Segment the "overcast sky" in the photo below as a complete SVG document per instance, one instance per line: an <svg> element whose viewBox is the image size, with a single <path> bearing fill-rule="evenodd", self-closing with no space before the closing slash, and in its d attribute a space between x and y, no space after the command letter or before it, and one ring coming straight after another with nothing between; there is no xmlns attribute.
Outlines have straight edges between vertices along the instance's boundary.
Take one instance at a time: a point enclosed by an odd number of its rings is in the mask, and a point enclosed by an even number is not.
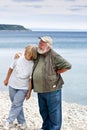
<svg viewBox="0 0 87 130"><path fill-rule="evenodd" d="M47 29L56 30L74 29L79 30L87 30L87 0L0 0L0 24L19 24L31 29L34 29L35 31L35 28L39 30L40 29L49 30Z"/></svg>

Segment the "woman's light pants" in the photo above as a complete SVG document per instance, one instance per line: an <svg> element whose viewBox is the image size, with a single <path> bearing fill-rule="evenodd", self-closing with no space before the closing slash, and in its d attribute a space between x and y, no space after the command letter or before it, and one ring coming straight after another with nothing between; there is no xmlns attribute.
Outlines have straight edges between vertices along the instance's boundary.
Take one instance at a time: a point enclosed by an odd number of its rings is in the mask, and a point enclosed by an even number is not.
<svg viewBox="0 0 87 130"><path fill-rule="evenodd" d="M7 119L7 120L9 123L13 123L14 120L17 119L18 123L22 124L26 122L25 120L23 108L23 104L27 91L28 90L16 89L15 89L11 87L9 87L9 95L12 103L8 118Z"/></svg>

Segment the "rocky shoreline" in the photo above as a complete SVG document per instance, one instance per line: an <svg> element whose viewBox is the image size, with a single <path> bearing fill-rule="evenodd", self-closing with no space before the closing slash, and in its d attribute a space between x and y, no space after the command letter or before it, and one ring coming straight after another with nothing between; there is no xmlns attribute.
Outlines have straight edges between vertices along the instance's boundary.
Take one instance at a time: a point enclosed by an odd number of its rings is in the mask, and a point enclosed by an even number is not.
<svg viewBox="0 0 87 130"><path fill-rule="evenodd" d="M63 115L63 121L61 130L87 130L87 106L77 105L79 104L73 104L67 103L63 101L62 105L63 109L62 111ZM26 120L28 127L28 129L26 130L39 130L41 126L42 122L41 116L40 116L38 108L38 106L37 99L38 98L30 96L32 97L27 101L25 99L24 105L24 109ZM8 97L8 92L0 91L0 130L3 130L4 120L7 118L11 103L10 102L9 95ZM11 130L19 130L19 128L17 127L13 128L9 129Z"/></svg>

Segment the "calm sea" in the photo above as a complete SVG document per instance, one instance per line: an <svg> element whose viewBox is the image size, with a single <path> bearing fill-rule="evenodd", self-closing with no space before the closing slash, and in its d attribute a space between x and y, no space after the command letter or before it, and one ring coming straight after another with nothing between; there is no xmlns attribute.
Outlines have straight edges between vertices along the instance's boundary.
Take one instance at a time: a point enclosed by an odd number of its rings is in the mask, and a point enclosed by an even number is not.
<svg viewBox="0 0 87 130"><path fill-rule="evenodd" d="M23 52L25 47L26 46L30 44L38 44L39 40L38 37L42 36L47 35L52 37L54 42L53 43L53 49L56 51L66 59L72 64L72 69L67 72L62 74L65 84L64 83L62 91L63 99L68 102L72 102L80 104L87 105L87 32L36 32L38 31L30 32L24 32L10 31L0 31L0 90L3 91L7 91L8 89L3 85L3 81L5 77L10 64L12 61L14 57L15 53L20 51ZM32 95L36 95L34 92Z"/></svg>

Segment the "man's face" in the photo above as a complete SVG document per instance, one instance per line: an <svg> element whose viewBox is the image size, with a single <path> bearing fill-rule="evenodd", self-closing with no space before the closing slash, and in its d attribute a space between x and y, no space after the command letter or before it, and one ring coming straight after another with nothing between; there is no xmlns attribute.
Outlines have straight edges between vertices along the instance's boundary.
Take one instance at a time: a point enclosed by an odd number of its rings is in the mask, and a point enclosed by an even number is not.
<svg viewBox="0 0 87 130"><path fill-rule="evenodd" d="M43 51L47 48L47 43L41 40L40 40L39 44L39 48Z"/></svg>
<svg viewBox="0 0 87 130"><path fill-rule="evenodd" d="M48 47L47 43L41 40L40 41L38 47L38 51L37 49L38 53L43 54L49 51L49 47Z"/></svg>

